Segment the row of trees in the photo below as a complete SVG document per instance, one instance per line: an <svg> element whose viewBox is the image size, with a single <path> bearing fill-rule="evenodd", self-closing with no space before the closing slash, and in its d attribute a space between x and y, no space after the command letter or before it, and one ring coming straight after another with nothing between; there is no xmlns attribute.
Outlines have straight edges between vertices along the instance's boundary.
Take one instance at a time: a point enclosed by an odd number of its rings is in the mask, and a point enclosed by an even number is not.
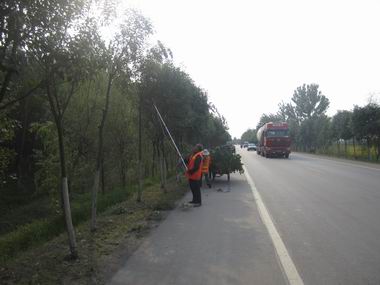
<svg viewBox="0 0 380 285"><path fill-rule="evenodd" d="M356 159L358 156L356 146L365 144L367 149L367 160L373 160L374 158L379 161L380 151L380 106L375 102L371 102L364 106L354 106L353 110L345 110L339 111L332 117L327 116L326 112L329 106L329 100L319 89L317 84L304 85L296 89L289 103L280 102L278 112L262 115L256 129L248 129L242 136L241 140L255 141L256 132L264 123L272 121L284 121L288 122L293 143L293 147L297 150L312 152L318 151L326 153L330 146L336 143L339 150L341 143L344 143L345 154L347 152L347 145L348 141L353 147L353 154ZM371 155L373 149L375 157Z"/></svg>
<svg viewBox="0 0 380 285"><path fill-rule="evenodd" d="M257 143L258 139L257 138L257 130L255 129L247 129L242 135L240 140L241 142L241 143L245 142L249 141L247 142Z"/></svg>
<svg viewBox="0 0 380 285"><path fill-rule="evenodd" d="M72 256L77 257L75 233L71 217L69 194L92 192L92 230L96 230L96 206L98 190L104 191L139 183L138 202L142 199L142 182L145 177L160 175L163 189L169 171L176 167L177 159L164 135L152 105L157 104L180 147L184 152L192 143L201 142L210 147L225 143L230 138L225 120L208 100L206 92L197 86L185 72L173 64L171 51L161 43L150 45L149 40L154 31L151 23L137 11L127 10L121 14L111 1L98 1L84 0L62 1L51 0L41 1L3 0L0 7L0 195L22 195L32 197L39 195L49 195L58 212L64 216ZM104 30L116 32L105 34Z"/></svg>

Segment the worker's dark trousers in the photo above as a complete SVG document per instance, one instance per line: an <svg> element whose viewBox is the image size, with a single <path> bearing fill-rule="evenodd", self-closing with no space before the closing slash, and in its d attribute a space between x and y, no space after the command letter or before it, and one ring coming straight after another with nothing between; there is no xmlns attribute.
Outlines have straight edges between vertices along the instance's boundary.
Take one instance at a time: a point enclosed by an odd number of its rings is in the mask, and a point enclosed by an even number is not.
<svg viewBox="0 0 380 285"><path fill-rule="evenodd" d="M202 203L201 198L201 194L200 185L201 181L199 180L193 180L189 179L189 185L193 195L193 202L201 204Z"/></svg>

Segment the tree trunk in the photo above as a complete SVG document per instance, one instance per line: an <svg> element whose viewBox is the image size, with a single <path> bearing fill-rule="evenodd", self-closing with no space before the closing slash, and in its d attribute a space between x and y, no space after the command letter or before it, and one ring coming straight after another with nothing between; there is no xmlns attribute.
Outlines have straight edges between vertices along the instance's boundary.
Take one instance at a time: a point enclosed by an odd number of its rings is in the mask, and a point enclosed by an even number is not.
<svg viewBox="0 0 380 285"><path fill-rule="evenodd" d="M168 155L168 161L167 165L168 169L174 169L173 161L173 157L172 152L170 152L166 155Z"/></svg>
<svg viewBox="0 0 380 285"><path fill-rule="evenodd" d="M72 189L72 179L73 179L76 168L77 162L78 164L79 159L76 159L80 156L77 156L74 160L72 164L67 171L68 173L68 177L72 178L68 181L68 185L69 189Z"/></svg>
<svg viewBox="0 0 380 285"><path fill-rule="evenodd" d="M72 258L75 259L78 257L76 241L75 232L74 227L72 221L71 210L70 203L68 185L68 181L67 177L62 177L62 192L64 209L65 219L68 234L69 238L69 243L71 255Z"/></svg>
<svg viewBox="0 0 380 285"><path fill-rule="evenodd" d="M356 150L355 137L353 137L353 141L354 155L355 161L357 159Z"/></svg>
<svg viewBox="0 0 380 285"><path fill-rule="evenodd" d="M92 192L92 198L91 217L91 223L90 227L91 231L95 231L97 227L96 224L97 199L97 195L99 186L100 175L100 171L98 168L95 172L94 181Z"/></svg>
<svg viewBox="0 0 380 285"><path fill-rule="evenodd" d="M340 140L338 140L337 143L338 157L340 157Z"/></svg>
<svg viewBox="0 0 380 285"><path fill-rule="evenodd" d="M95 172L94 183L92 190L92 198L91 219L90 228L92 232L96 230L96 217L97 199L97 195L99 187L99 182L101 173L100 172L102 167L103 155L103 132L107 116L108 109L113 77L112 70L111 70L108 78L108 82L106 96L105 108L103 109L102 118L101 122L99 126L98 139L99 140L98 144L98 148L96 166Z"/></svg>
<svg viewBox="0 0 380 285"><path fill-rule="evenodd" d="M102 193L104 196L105 192L105 168L104 157L102 154L101 167L101 187Z"/></svg>
<svg viewBox="0 0 380 285"><path fill-rule="evenodd" d="M164 175L163 158L162 153L160 153L159 156L159 161L160 177L160 185L161 189L165 189L164 180Z"/></svg>
<svg viewBox="0 0 380 285"><path fill-rule="evenodd" d="M165 194L167 191L167 187L166 189L167 181L167 163L165 155L165 153L163 150L163 176L164 190Z"/></svg>
<svg viewBox="0 0 380 285"><path fill-rule="evenodd" d="M163 145L161 141L159 141L157 147L158 152L159 156L159 161L160 179L160 187L164 192L166 191L165 178L165 170L163 152L162 145Z"/></svg>
<svg viewBox="0 0 380 285"><path fill-rule="evenodd" d="M143 181L143 165L141 160L139 160L138 163L138 190L136 202L140 202L142 201L142 197Z"/></svg>
<svg viewBox="0 0 380 285"><path fill-rule="evenodd" d="M363 140L362 138L359 142L360 150L360 157L363 158L364 157L365 147L363 147Z"/></svg>
<svg viewBox="0 0 380 285"><path fill-rule="evenodd" d="M126 169L126 165L125 156L126 154L124 142L121 138L119 141L119 146L120 164L120 182L124 190L126 187L126 173L127 173Z"/></svg>
<svg viewBox="0 0 380 285"><path fill-rule="evenodd" d="M143 188L142 173L142 97L141 99L142 94L140 94L139 99L138 121L138 187L137 198L137 202L141 202Z"/></svg>
<svg viewBox="0 0 380 285"><path fill-rule="evenodd" d="M60 161L61 179L61 204L64 216L66 228L68 235L70 252L71 258L75 259L78 257L76 241L74 226L73 227L71 212L69 194L67 174L65 157L64 142L63 128L62 123L63 115L56 105L54 103L53 95L50 90L50 86L48 81L47 88L47 95L51 111L53 115L57 131L58 138L59 154ZM57 98L55 93L55 98Z"/></svg>
<svg viewBox="0 0 380 285"><path fill-rule="evenodd" d="M61 195L62 199L65 222L69 240L69 244L71 256L74 260L78 257L76 241L74 226L73 227L71 212L69 195L68 182L66 171L66 167L64 147L62 122L60 118L56 118L56 124L58 135L59 150L61 171Z"/></svg>
<svg viewBox="0 0 380 285"><path fill-rule="evenodd" d="M159 155L159 160L160 178L160 186L163 191L166 192L166 169L165 156L163 139L160 139L158 142L157 147L157 151Z"/></svg>
<svg viewBox="0 0 380 285"><path fill-rule="evenodd" d="M11 79L16 70L12 69L8 69L6 72L6 74L3 79L0 90L0 103L2 102L9 88L8 88L11 82ZM17 51L19 47L19 33L15 32L16 37L13 43L11 51L11 55L10 58L13 59L15 59ZM16 25L19 26L19 22L16 16Z"/></svg>
<svg viewBox="0 0 380 285"><path fill-rule="evenodd" d="M125 160L123 156L121 159L121 167L120 171L121 177L121 184L123 189L127 188L126 187L126 168L125 163L126 165Z"/></svg>
<svg viewBox="0 0 380 285"><path fill-rule="evenodd" d="M371 152L370 145L371 147L370 139L371 138L367 138L367 157L370 162L371 160Z"/></svg>
<svg viewBox="0 0 380 285"><path fill-rule="evenodd" d="M156 144L154 139L152 142L152 158L151 173L151 177L154 177L155 173L156 156Z"/></svg>
<svg viewBox="0 0 380 285"><path fill-rule="evenodd" d="M165 189L165 193L166 191L167 179L168 167L168 163L165 150L165 145L163 141L162 144L162 148L163 164L163 170L164 170L163 174Z"/></svg>
<svg viewBox="0 0 380 285"><path fill-rule="evenodd" d="M347 157L347 142L348 141L344 140L344 145L345 157Z"/></svg>
<svg viewBox="0 0 380 285"><path fill-rule="evenodd" d="M18 155L16 165L17 163L17 188L22 191L26 189L31 186L29 182L28 184L26 179L29 175L27 170L30 164L29 160L29 156L25 156L25 147L26 135L28 128L29 130L28 113L28 99L24 99L26 100L22 100L23 115L24 115L22 126L21 140L20 143L19 148L17 151Z"/></svg>
<svg viewBox="0 0 380 285"><path fill-rule="evenodd" d="M8 85L10 84L12 75L15 72L13 71L8 71L4 77L4 79L1 86L0 93L0 103L2 102L5 97L6 93L8 89Z"/></svg>

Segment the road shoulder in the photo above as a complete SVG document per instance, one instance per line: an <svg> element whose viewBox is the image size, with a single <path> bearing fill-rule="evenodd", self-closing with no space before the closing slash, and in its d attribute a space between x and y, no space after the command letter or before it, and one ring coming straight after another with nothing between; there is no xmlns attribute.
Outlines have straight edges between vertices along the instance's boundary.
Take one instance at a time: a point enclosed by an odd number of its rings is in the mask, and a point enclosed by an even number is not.
<svg viewBox="0 0 380 285"><path fill-rule="evenodd" d="M109 284L217 284L286 284L271 241L267 231L261 220L251 191L244 175L232 174L230 186L224 177L218 178L211 189L203 189L203 207L183 210L179 207L169 214L166 220L148 236L137 250L126 262L124 266L110 279ZM189 194L183 201L190 199Z"/></svg>
<svg viewBox="0 0 380 285"><path fill-rule="evenodd" d="M344 164L346 165L362 167L371 169L380 170L380 163L373 162L369 162L357 160L341 158L330 156L319 154L315 154L300 152L293 152L293 153L304 156L309 157L316 159L331 161Z"/></svg>

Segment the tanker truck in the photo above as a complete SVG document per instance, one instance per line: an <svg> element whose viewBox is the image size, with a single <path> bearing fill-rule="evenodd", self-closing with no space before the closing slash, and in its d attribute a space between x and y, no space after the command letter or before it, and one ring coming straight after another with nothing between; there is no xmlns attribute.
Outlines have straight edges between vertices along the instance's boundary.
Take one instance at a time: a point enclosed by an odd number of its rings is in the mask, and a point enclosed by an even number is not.
<svg viewBox="0 0 380 285"><path fill-rule="evenodd" d="M288 158L291 151L290 147L291 143L291 140L289 136L289 130L287 122L278 122L274 123L270 122L265 124L258 130L257 135L258 142L257 147L256 153L266 157L279 156Z"/></svg>

